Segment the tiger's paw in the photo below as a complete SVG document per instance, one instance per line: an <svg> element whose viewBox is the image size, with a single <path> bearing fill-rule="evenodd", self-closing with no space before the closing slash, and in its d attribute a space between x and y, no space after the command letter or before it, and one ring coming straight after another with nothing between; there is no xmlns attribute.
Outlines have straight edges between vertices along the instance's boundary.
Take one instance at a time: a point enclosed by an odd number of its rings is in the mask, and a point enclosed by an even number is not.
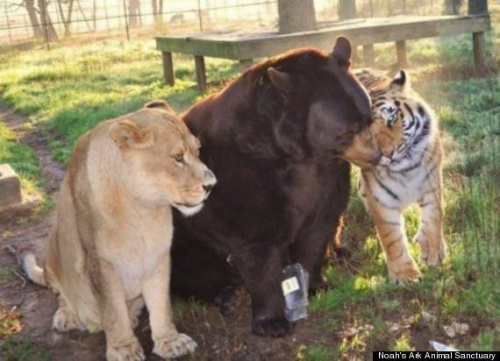
<svg viewBox="0 0 500 361"><path fill-rule="evenodd" d="M428 266L436 266L442 263L442 262L446 257L447 252L446 249L446 245L443 239L436 241L431 241L421 233L416 236L415 241L419 244L421 253L421 260Z"/></svg>
<svg viewBox="0 0 500 361"><path fill-rule="evenodd" d="M418 267L412 259L405 262L388 262L388 268L389 276L390 280L396 284L402 284L402 285L417 281L418 281L423 277Z"/></svg>
<svg viewBox="0 0 500 361"><path fill-rule="evenodd" d="M166 337L155 339L153 352L161 357L168 359L175 358L194 352L197 347L197 343L188 336L184 334L180 333L174 338L170 337Z"/></svg>

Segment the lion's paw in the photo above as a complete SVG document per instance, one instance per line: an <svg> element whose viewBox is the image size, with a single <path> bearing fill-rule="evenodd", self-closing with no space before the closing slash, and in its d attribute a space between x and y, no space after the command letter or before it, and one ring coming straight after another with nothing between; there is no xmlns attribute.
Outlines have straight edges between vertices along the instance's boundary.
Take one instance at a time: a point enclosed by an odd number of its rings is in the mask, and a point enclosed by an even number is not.
<svg viewBox="0 0 500 361"><path fill-rule="evenodd" d="M184 334L179 333L177 337L172 339L171 337L165 337L157 339L155 341L153 352L161 357L168 359L175 358L194 352L197 347L197 343L188 336Z"/></svg>
<svg viewBox="0 0 500 361"><path fill-rule="evenodd" d="M446 255L446 245L443 239L441 239L434 241L429 240L423 233L419 233L414 240L419 244L421 252L421 260L428 266L436 266L440 264L445 259Z"/></svg>
<svg viewBox="0 0 500 361"><path fill-rule="evenodd" d="M388 262L388 271L390 280L398 284L407 284L411 282L418 281L422 276L422 275L418 267L412 259L404 262Z"/></svg>
<svg viewBox="0 0 500 361"><path fill-rule="evenodd" d="M84 327L80 323L76 315L70 311L65 307L59 307L54 315L52 324L52 328L60 332L66 332L72 330L84 330Z"/></svg>
<svg viewBox="0 0 500 361"><path fill-rule="evenodd" d="M142 349L138 341L135 340L130 343L126 345L122 346L114 346L108 345L106 353L107 361L141 361L146 360Z"/></svg>

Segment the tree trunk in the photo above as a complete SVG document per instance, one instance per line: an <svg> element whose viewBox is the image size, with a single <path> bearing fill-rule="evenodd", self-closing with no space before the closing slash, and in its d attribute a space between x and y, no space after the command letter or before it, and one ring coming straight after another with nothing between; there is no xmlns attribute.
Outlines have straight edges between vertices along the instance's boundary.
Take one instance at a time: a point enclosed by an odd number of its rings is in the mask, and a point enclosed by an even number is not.
<svg viewBox="0 0 500 361"><path fill-rule="evenodd" d="M132 28L136 28L139 24L138 19L139 21L140 8L140 4L139 0L129 0L128 10L129 22L129 26Z"/></svg>
<svg viewBox="0 0 500 361"><path fill-rule="evenodd" d="M152 9L154 18L154 22L155 26L160 26L162 23L162 17L163 5L163 1L161 0L152 0Z"/></svg>
<svg viewBox="0 0 500 361"><path fill-rule="evenodd" d="M317 26L315 14L314 1L312 0L278 0L279 26L279 33L291 33L312 30L316 30Z"/></svg>
<svg viewBox="0 0 500 361"><path fill-rule="evenodd" d="M345 20L355 18L357 17L356 8L356 1L354 0L339 0L338 7L338 12L340 20Z"/></svg>
<svg viewBox="0 0 500 361"><path fill-rule="evenodd" d="M472 15L483 14L487 14L488 12L488 5L487 0L468 0L468 14Z"/></svg>
<svg viewBox="0 0 500 361"><path fill-rule="evenodd" d="M47 9L46 0L38 0L38 6L40 14L40 18L43 29L44 29L43 34L46 42L56 41L60 40L56 32Z"/></svg>
<svg viewBox="0 0 500 361"><path fill-rule="evenodd" d="M40 38L44 36L43 30L38 19L36 10L34 2L34 0L26 0L25 4L32 27L33 31L33 36L36 38Z"/></svg>
<svg viewBox="0 0 500 361"><path fill-rule="evenodd" d="M445 0L444 5L445 8L444 11L446 15L458 15L460 11L461 5L462 7L463 0Z"/></svg>

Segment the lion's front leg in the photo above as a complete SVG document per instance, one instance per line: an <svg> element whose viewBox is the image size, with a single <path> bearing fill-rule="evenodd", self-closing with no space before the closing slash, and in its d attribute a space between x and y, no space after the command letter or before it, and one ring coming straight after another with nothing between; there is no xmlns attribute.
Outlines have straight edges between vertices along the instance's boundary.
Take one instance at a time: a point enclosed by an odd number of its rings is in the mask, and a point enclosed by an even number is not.
<svg viewBox="0 0 500 361"><path fill-rule="evenodd" d="M100 271L100 275L94 279L99 308L101 313L103 327L106 337L106 356L108 361L139 361L146 360L143 351L137 339L134 335L128 311L125 292L123 286L123 282L120 276L110 264L103 262L99 262Z"/></svg>
<svg viewBox="0 0 500 361"><path fill-rule="evenodd" d="M161 259L156 269L143 285L143 296L150 315L150 322L154 344L153 353L167 359L174 358L193 352L197 346L196 342L188 336L184 334L178 333L172 319L172 312L170 294L170 269L171 265L169 251Z"/></svg>

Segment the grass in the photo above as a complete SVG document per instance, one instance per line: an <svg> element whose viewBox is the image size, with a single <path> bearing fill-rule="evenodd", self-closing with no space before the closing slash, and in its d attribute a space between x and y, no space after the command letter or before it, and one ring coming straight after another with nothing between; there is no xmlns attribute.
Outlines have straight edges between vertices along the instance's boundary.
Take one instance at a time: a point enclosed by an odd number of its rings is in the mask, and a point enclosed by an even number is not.
<svg viewBox="0 0 500 361"><path fill-rule="evenodd" d="M440 118L446 156L444 167L444 197L446 202L445 231L450 256L442 267L430 269L419 263L424 275L422 282L398 288L388 282L385 261L371 222L358 196L353 193L345 221L345 241L353 253L349 262L340 262L330 265L326 272L331 289L312 297L309 312L321 322L316 326L324 330L325 337L294 349L296 360L362 359L370 356L373 349L409 350L427 347L430 339L453 345L459 349L486 350L500 350L500 332L495 329L500 323L500 291L498 287L500 264L500 193L497 180L500 176L500 81L496 72L484 77L477 75L471 67L470 35L443 39L409 42L409 61L416 66L410 70L414 86L431 104ZM1 100L29 117L34 127L43 127L51 136L50 145L56 159L66 163L77 138L100 121L132 111L153 98L166 99L176 111L182 111L203 95L195 89L194 66L189 58L176 56L176 86L166 87L162 81L160 53L155 50L152 41L117 45L112 43L74 47L0 55L0 88ZM13 134L0 124L0 160L10 162L30 188L39 189L41 176L35 155L16 141ZM236 63L227 61L207 59L208 80L213 82L236 75ZM498 25L487 37L488 51L495 67L500 66ZM454 321L467 323L472 330L465 335L450 339L443 332L442 325L449 325ZM419 224L417 208L412 208L404 215L409 239L416 234ZM196 303L176 303L176 320L185 312L204 312L204 307ZM378 64L393 64L392 50L379 52ZM31 345L12 340L2 346L14 350L23 350ZM418 260L418 248L412 243L411 252ZM348 335L342 332L350 329L358 330ZM352 179L355 184L358 173L354 170ZM492 7L497 17L500 10ZM389 48L377 45L376 50Z"/></svg>

